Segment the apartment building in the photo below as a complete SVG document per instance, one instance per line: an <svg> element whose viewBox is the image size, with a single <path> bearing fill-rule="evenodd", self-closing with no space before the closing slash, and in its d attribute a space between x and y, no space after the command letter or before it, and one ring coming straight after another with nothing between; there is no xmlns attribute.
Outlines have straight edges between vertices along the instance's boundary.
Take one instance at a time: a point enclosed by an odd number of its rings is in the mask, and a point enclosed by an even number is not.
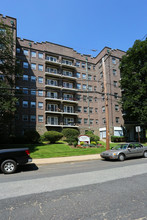
<svg viewBox="0 0 147 220"><path fill-rule="evenodd" d="M13 27L16 45L16 55L19 59L23 70L23 75L16 78L16 91L21 91L17 105L17 109L15 117L15 127L17 135L28 129L36 129L41 134L48 130L55 130L60 131L64 128L72 128L79 129L83 133L87 130L91 130L102 138L105 138L106 134L105 97L104 90L104 69L102 63L102 58L104 58L104 62L106 75L106 82L108 97L109 119L109 127L111 135L122 135L123 132L122 127L124 123L122 116L121 108L118 103L121 92L119 86L120 75L119 64L121 57L126 53L120 50L113 50L110 48L106 47L95 57L88 55L79 53L72 48L48 42L36 42L25 39L20 39L16 34L17 32L16 19L0 15L0 18L12 28L12 22L14 27Z"/></svg>

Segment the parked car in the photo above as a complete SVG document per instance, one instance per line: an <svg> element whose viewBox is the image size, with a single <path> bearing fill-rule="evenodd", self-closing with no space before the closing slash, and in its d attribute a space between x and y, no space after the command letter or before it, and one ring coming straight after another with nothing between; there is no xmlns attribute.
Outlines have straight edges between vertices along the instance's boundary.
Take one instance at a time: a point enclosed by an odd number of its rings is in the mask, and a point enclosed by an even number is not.
<svg viewBox="0 0 147 220"><path fill-rule="evenodd" d="M32 161L32 158L28 155L30 155L29 149L27 148L17 148L15 149L1 149L0 152L0 168L3 173L8 174L14 173L16 170L18 165L23 165L27 163Z"/></svg>
<svg viewBox="0 0 147 220"><path fill-rule="evenodd" d="M120 161L124 161L127 158L139 157L143 157L147 158L147 147L144 146L139 143L126 143L124 144L119 144L109 150L106 151L101 153L100 156L105 159L107 160L108 159L116 159Z"/></svg>

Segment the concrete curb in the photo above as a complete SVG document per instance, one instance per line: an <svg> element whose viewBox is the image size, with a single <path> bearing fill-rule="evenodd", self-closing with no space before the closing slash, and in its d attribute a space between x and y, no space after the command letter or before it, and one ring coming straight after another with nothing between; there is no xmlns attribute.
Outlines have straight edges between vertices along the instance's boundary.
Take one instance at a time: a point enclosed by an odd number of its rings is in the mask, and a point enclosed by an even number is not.
<svg viewBox="0 0 147 220"><path fill-rule="evenodd" d="M85 155L79 156L65 157L49 158L38 159L34 159L31 161L37 165L50 164L62 163L71 162L85 161L88 160L96 160L101 158L100 155L101 154L95 154L93 155Z"/></svg>

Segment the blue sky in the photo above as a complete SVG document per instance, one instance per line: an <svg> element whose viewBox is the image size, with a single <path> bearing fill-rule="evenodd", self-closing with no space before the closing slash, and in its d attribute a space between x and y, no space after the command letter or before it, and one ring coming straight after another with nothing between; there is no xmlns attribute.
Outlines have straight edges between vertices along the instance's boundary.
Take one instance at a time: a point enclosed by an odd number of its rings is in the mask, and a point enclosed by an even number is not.
<svg viewBox="0 0 147 220"><path fill-rule="evenodd" d="M17 18L17 35L22 38L33 40L37 42L47 41L66 46L71 47L82 53L96 55L106 46L110 47L113 49L120 49L125 51L130 47L131 47L136 39L142 39L147 33L147 0L24 0L26 1L18 0L1 0L0 7L0 12L1 14ZM92 49L97 49L96 53L91 52Z"/></svg>

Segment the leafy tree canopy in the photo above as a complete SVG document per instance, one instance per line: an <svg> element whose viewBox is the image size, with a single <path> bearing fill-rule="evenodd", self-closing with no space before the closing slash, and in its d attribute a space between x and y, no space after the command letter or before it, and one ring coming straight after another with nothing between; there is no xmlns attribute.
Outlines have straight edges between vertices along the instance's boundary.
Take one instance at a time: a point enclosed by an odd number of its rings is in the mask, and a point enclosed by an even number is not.
<svg viewBox="0 0 147 220"><path fill-rule="evenodd" d="M125 113L124 119L127 121L131 121L137 124L143 125L145 126L147 122L147 37L145 41L136 40L132 48L129 48L125 55L122 58L120 66L121 74L121 79L120 83L122 91L122 98L121 102L122 104L122 108Z"/></svg>

